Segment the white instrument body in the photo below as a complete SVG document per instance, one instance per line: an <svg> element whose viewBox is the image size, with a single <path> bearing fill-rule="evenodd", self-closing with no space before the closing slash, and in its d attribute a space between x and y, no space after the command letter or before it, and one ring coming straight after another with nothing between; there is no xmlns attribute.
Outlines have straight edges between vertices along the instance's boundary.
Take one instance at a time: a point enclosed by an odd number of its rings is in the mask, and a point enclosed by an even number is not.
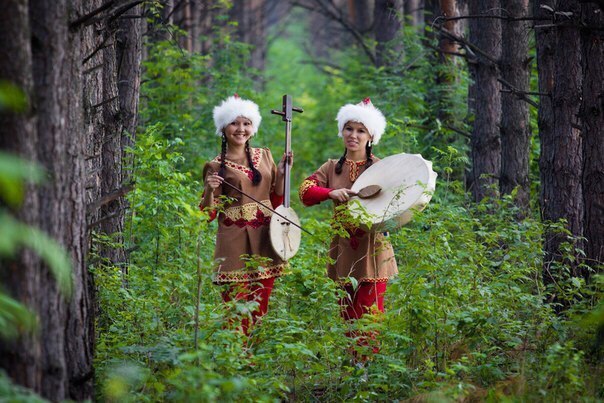
<svg viewBox="0 0 604 403"><path fill-rule="evenodd" d="M290 206L290 191L291 161L286 160L284 172L284 199L283 204L274 210L283 217L274 214L271 219L269 231L272 245L274 251L282 260L286 261L293 257L297 252L300 246L301 236L300 220L295 212ZM273 114L277 114L283 117L283 121L286 123L285 130L285 152L288 156L291 151L291 132L292 112L302 112L302 109L293 107L291 96L285 94L283 97L282 111L272 111ZM288 218L288 221L282 217Z"/></svg>
<svg viewBox="0 0 604 403"><path fill-rule="evenodd" d="M274 214L271 218L270 231L271 242L274 250L284 261L286 261L293 257L297 252L299 248L301 240L301 230L278 215ZM292 208L281 205L275 211L288 219L295 224L300 225L300 221L296 213Z"/></svg>
<svg viewBox="0 0 604 403"><path fill-rule="evenodd" d="M350 201L357 200L359 204L348 202L349 210L353 217L358 218L368 213L371 224L378 224L393 220L399 226L407 224L412 218L414 212L423 210L429 202L435 189L437 175L432 169L432 162L426 160L419 154L410 154L402 153L387 157L375 163L371 166L358 177L351 189L357 192L368 185L378 185L383 189L375 198L361 199L353 196Z"/></svg>

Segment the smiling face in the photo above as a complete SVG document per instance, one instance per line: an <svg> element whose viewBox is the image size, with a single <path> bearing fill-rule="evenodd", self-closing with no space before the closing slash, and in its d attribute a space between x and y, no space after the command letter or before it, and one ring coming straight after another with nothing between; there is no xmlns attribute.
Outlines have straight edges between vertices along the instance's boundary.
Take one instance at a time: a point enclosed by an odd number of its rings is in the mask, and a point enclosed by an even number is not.
<svg viewBox="0 0 604 403"><path fill-rule="evenodd" d="M223 130L229 146L234 147L240 147L245 145L245 144L254 133L254 129L252 123L249 119L242 117L238 117L232 122L227 125Z"/></svg>
<svg viewBox="0 0 604 403"><path fill-rule="evenodd" d="M348 152L357 152L361 151L364 152L366 145L372 138L365 126L361 123L350 121L344 125L342 131L342 135L345 147L347 148Z"/></svg>

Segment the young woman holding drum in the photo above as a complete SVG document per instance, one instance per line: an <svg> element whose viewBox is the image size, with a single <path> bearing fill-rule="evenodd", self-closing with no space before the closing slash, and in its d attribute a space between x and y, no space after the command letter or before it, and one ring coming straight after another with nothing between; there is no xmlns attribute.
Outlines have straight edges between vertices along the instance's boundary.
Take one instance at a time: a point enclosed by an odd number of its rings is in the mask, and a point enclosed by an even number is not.
<svg viewBox="0 0 604 403"><path fill-rule="evenodd" d="M384 312L383 300L388 280L398 273L393 250L384 233L365 230L346 223L345 217L334 217L341 220L348 233L347 237L336 235L332 240L328 254L334 263L328 264L327 271L329 278L340 283L348 295L340 301L342 317L348 321L355 321L373 309ZM341 107L337 115L339 135L343 140L345 151L341 158L329 160L303 182L299 190L299 195L304 205L309 206L331 199L336 207L348 202L355 193L351 190L356 178L379 159L372 154L372 147L378 143L386 127L386 121L382 113L367 98L358 104L348 104ZM349 336L358 337L360 344L368 344L373 335L360 335L351 332ZM372 351L377 352L377 344Z"/></svg>

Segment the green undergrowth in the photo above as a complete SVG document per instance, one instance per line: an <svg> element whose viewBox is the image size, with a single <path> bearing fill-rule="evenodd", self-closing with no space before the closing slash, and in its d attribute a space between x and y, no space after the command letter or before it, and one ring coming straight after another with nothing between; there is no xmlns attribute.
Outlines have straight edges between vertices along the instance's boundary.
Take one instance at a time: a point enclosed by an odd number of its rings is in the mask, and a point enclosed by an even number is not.
<svg viewBox="0 0 604 403"><path fill-rule="evenodd" d="M130 258L126 271L91 257L98 300L95 368L98 400L116 401L396 401L597 401L604 396L598 327L603 309L596 307L601 295L562 266L553 268L560 271L559 281L547 293L542 280L542 223L532 216L519 222L512 196L472 204L464 190L463 179L468 164L466 139L440 123L427 93L437 72L423 56L425 50L411 34L405 36L405 61L399 69L372 68L351 49L333 53L334 68L322 73L303 62L307 57L294 34L301 26L295 24L269 49L264 88L258 90L250 75L243 74L247 48L229 40L209 57L193 57L166 44L157 45L146 65L146 81L142 88L144 123L132 152L136 188L129 196L130 207L124 239ZM254 308L253 303L222 303L221 288L211 283L216 225L197 209L202 189L200 174L204 163L219 153L219 139L214 134L210 108L233 92L254 99L261 107L264 122L252 145L270 147L276 160L283 151L283 123L267 111L279 108L282 94L289 93L305 112L294 117L292 141L295 153L292 189L328 158L338 158L343 150L334 119L339 106L371 96L388 118L389 126L375 152L379 157L402 152L419 153L432 161L439 176L435 194L427 209L402 228L391 228L389 238L395 250L399 273L388 285L385 315L369 315L352 326L340 319L338 301L342 291L326 277L327 252L334 229L330 226L331 204L305 209L292 193L293 206L307 231L297 255L290 261L287 276L277 279L268 313L247 339L232 326ZM456 85L447 91L448 112L457 131L467 129L465 102L468 81L465 69L454 65ZM345 334L352 331L376 334L381 350L361 366L353 358L370 352ZM559 315L544 297L553 291L561 300L572 301L572 308ZM97 236L95 244L112 241Z"/></svg>

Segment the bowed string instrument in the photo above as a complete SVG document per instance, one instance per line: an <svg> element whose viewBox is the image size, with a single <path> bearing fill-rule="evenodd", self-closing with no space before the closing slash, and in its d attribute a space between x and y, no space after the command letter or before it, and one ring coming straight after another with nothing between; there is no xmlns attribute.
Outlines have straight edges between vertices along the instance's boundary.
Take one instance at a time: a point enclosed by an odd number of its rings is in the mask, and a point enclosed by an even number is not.
<svg viewBox="0 0 604 403"><path fill-rule="evenodd" d="M303 109L293 106L291 96L286 94L282 99L282 110L272 110L271 113L281 116L285 124L285 152L286 158L284 166L284 202L274 211L278 214L272 217L270 225L270 233L271 241L274 251L284 260L288 260L296 254L300 244L301 234L300 220L294 210L290 207L291 173L292 160L291 159L291 132L293 112L303 113Z"/></svg>

